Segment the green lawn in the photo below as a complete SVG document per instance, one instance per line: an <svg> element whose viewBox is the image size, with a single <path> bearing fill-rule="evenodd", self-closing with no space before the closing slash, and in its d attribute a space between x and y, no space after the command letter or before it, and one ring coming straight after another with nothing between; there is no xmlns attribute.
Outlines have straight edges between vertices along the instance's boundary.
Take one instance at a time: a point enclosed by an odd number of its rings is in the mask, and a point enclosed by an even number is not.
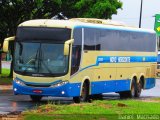
<svg viewBox="0 0 160 120"><path fill-rule="evenodd" d="M0 85L5 85L3 84L7 85L5 84L9 85L7 84L12 84L12 78L8 77L10 72L10 69L3 68L2 71L2 73L0 77Z"/></svg>
<svg viewBox="0 0 160 120"><path fill-rule="evenodd" d="M91 103L72 104L66 105L61 105L49 104L40 106L33 110L30 110L23 113L25 120L51 120L55 119L70 120L98 120L96 119L103 120L117 120L120 116L121 118L124 114L131 115L132 115L133 119L136 119L137 115L136 114L144 115L153 114L159 114L160 116L160 99L154 100L143 101L137 100L133 100L127 99L129 100L110 100L94 101Z"/></svg>
<svg viewBox="0 0 160 120"><path fill-rule="evenodd" d="M10 69L4 68L2 68L2 72L1 76L3 77L7 77L9 75L10 71Z"/></svg>

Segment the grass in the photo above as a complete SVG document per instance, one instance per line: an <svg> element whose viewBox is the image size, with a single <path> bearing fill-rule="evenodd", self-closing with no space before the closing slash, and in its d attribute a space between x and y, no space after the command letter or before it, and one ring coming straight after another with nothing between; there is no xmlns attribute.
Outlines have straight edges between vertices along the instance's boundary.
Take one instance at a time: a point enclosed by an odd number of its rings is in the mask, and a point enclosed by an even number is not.
<svg viewBox="0 0 160 120"><path fill-rule="evenodd" d="M58 119L69 120L67 119L74 120L97 120L95 119L104 120L108 120L112 119L113 120L117 120L120 115L124 115L125 114L129 115L133 115L133 116L135 120L136 114L144 115L153 114L160 114L160 101L156 102L135 100L127 99L129 100L108 100L98 101L94 101L91 103L72 104L66 105L57 105L49 103L50 104L40 106L33 110L30 110L23 113L25 120L31 120L29 119L36 120L49 120Z"/></svg>
<svg viewBox="0 0 160 120"><path fill-rule="evenodd" d="M10 71L10 69L4 68L2 68L2 72L1 76L3 77L7 77L9 75Z"/></svg>
<svg viewBox="0 0 160 120"><path fill-rule="evenodd" d="M4 68L3 67L2 72L0 79L0 85L7 85L5 84L9 85L7 84L12 84L12 78L10 77L8 77L10 72L10 69Z"/></svg>
<svg viewBox="0 0 160 120"><path fill-rule="evenodd" d="M160 98L152 98L152 100L159 101L160 103Z"/></svg>

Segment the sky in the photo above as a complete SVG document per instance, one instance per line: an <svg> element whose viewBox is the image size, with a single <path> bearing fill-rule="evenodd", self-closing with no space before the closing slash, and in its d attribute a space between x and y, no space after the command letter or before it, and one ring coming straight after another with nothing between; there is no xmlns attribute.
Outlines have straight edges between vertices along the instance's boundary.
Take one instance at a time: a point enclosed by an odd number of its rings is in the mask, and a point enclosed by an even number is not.
<svg viewBox="0 0 160 120"><path fill-rule="evenodd" d="M116 21L120 21L128 25L139 27L139 22L140 10L141 0L120 0L123 4L122 9L118 9L118 11L117 15L112 15L112 20ZM144 28L150 29L154 29L154 25L155 19L154 15L156 14L160 14L160 0L143 0L142 13L142 20L141 27Z"/></svg>

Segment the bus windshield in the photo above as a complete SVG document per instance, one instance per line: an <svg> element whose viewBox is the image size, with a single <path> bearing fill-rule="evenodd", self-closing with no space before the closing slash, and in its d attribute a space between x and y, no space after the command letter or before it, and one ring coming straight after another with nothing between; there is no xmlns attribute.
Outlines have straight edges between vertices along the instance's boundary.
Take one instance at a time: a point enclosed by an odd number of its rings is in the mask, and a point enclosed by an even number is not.
<svg viewBox="0 0 160 120"><path fill-rule="evenodd" d="M57 76L66 74L68 70L68 61L69 57L68 56L64 56L63 52L64 50L64 44L54 43L49 43L31 42L25 42L17 41L16 44L15 56L14 61L14 71L20 74L26 75L39 76Z"/></svg>

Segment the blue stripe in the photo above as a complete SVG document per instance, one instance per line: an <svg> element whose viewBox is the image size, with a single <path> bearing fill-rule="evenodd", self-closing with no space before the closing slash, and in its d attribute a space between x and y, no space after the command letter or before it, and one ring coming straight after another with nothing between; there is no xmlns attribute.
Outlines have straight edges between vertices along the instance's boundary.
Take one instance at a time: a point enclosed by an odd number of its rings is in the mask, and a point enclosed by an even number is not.
<svg viewBox="0 0 160 120"><path fill-rule="evenodd" d="M113 80L109 81L111 80L101 81L91 82L91 94L97 94L111 92L115 92L126 91L130 90L130 81L129 79L127 80Z"/></svg>
<svg viewBox="0 0 160 120"><path fill-rule="evenodd" d="M79 70L82 71L86 69L89 68L96 66L99 66L100 63L134 63L149 62L157 62L157 57L155 56L98 56L95 64L90 65Z"/></svg>
<svg viewBox="0 0 160 120"><path fill-rule="evenodd" d="M77 28L95 28L99 29L112 30L118 30L122 31L135 32L148 33L155 34L155 31L150 31L139 29L128 29L125 27L109 27L97 25L93 26L94 25L90 26L92 25L77 25L79 26L75 26L74 29Z"/></svg>
<svg viewBox="0 0 160 120"><path fill-rule="evenodd" d="M13 82L13 89L17 89L18 90L14 91L14 94L18 94L33 95L51 96L68 97L80 96L80 89L81 83L68 83L64 85L52 88L53 87L36 87L22 86L18 84L14 81ZM130 82L132 82L128 79L124 80L115 80L97 81L91 82L91 94L96 94L112 92L117 92L126 91L130 90ZM144 87L145 89L149 89L154 87L155 85L155 78L146 78L145 83L146 83ZM35 90L40 90L43 92L38 94L33 92ZM62 92L63 90L65 94L62 94Z"/></svg>
<svg viewBox="0 0 160 120"><path fill-rule="evenodd" d="M131 80L127 79L125 80L111 80L99 81L91 82L91 94L98 94L103 93L114 92L129 91L130 89ZM144 89L150 89L154 87L155 87L155 78L146 78L145 81Z"/></svg>
<svg viewBox="0 0 160 120"><path fill-rule="evenodd" d="M94 67L95 66L99 66L97 64L93 64L93 65L88 66L84 68L80 69L80 72L88 68Z"/></svg>
<svg viewBox="0 0 160 120"><path fill-rule="evenodd" d="M155 56L99 56L97 57L97 61L98 65L100 63L128 63L143 62L157 62L157 57Z"/></svg>

